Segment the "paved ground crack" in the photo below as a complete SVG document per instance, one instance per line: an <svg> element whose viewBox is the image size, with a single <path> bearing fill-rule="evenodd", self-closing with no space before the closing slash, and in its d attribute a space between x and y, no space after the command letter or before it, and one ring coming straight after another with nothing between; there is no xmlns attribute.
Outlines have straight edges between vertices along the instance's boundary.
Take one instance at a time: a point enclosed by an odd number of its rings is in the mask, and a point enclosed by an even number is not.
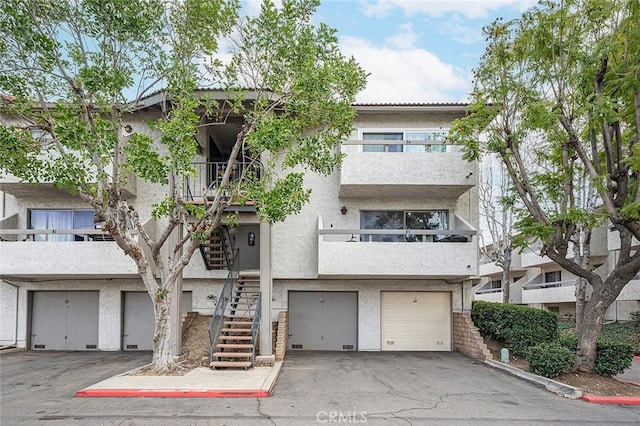
<svg viewBox="0 0 640 426"><path fill-rule="evenodd" d="M385 382L374 374L372 377L378 382L387 388L387 392L386 393L405 399L412 401L417 402L428 404L431 402L423 400L422 399L414 398L404 395L399 391L392 386Z"/></svg>
<svg viewBox="0 0 640 426"><path fill-rule="evenodd" d="M257 400L257 411L260 416L264 418L269 420L273 425L277 425L276 424L272 418L267 414L263 412L262 411L261 404L262 398L256 398Z"/></svg>

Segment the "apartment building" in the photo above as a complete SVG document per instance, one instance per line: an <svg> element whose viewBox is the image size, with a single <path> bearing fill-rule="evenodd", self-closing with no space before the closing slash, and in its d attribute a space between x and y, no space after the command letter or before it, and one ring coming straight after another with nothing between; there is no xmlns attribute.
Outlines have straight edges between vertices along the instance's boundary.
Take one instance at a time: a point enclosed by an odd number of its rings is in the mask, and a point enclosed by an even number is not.
<svg viewBox="0 0 640 426"><path fill-rule="evenodd" d="M510 295L510 303L526 305L556 312L560 318L575 319L575 288L578 277L562 268L545 256L540 256L541 243L537 242L521 251L515 250L512 255ZM594 230L591 238L590 249L590 268L603 277L607 276L609 271L615 264L620 247L619 234L603 226ZM495 302L502 302L502 269L486 256L481 255L479 269L482 280L474 289L474 299ZM627 284L614 303L610 306L605 315L605 321L627 321L631 312L640 310L640 274ZM574 255L572 246L566 255L572 259ZM587 301L593 290L587 285Z"/></svg>
<svg viewBox="0 0 640 426"><path fill-rule="evenodd" d="M328 177L307 173L305 183L314 192L300 213L274 225L262 224L251 205L229 207L239 214L239 225L216 236L195 255L183 273L181 310L213 315L229 278L259 282L259 303L260 353L270 355L272 324L283 310L288 312L288 350L382 351L459 351L464 344L455 342L456 328L466 326L455 319L471 309L473 279L478 276L478 252L476 230L478 225L477 164L464 161L459 148L444 143L451 121L464 114L465 104L359 104L352 137L338 148L346 155L341 167ZM28 184L9 178L2 180L3 216L0 222L0 271L2 303L0 345L14 344L27 349L111 350L150 350L153 324L151 303L132 261L93 223L91 210L79 200L46 183ZM185 200L196 203L211 195L220 171L224 169L241 121L232 119L224 126L202 127L197 136L201 154L193 163L199 174L185 184ZM140 180L129 183L129 201L147 218L150 203L161 198L162 189ZM133 131L149 131L146 123L158 115L153 106L160 100L151 96L130 119ZM247 164L240 159L234 169L239 173ZM150 219L144 226L152 232L156 224ZM236 248L239 253L238 262L229 261ZM214 246L234 245L216 253ZM235 276L229 272L232 266L239 270Z"/></svg>

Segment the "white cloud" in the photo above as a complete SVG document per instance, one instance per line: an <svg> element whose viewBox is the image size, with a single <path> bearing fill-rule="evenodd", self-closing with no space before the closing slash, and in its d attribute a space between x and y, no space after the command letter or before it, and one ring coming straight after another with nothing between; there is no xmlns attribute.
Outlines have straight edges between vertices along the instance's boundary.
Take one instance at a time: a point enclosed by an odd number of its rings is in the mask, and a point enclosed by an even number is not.
<svg viewBox="0 0 640 426"><path fill-rule="evenodd" d="M519 10L522 11L536 4L538 0L379 0L375 1L369 0L360 0L363 12L366 16L382 18L386 16L393 10L397 8L402 9L408 16L412 16L416 14L424 14L432 16L440 16L446 13L458 13L469 18L475 18L486 17L489 12L501 7L515 7Z"/></svg>
<svg viewBox="0 0 640 426"><path fill-rule="evenodd" d="M472 44L481 42L484 38L481 28L477 26L465 25L468 21L463 20L457 15L449 19L440 21L437 26L439 34L445 35L457 42L464 44Z"/></svg>
<svg viewBox="0 0 640 426"><path fill-rule="evenodd" d="M393 35L387 38L386 38L385 42L388 46L400 49L404 49L414 47L416 42L419 37L417 33L413 30L413 24L409 22L401 25L398 27L398 31Z"/></svg>
<svg viewBox="0 0 640 426"><path fill-rule="evenodd" d="M426 50L412 47L401 49L394 47L377 47L364 40L351 37L343 37L340 42L341 51L345 54L354 56L363 68L370 73L366 89L358 95L358 102L462 102L470 87L471 83L467 71L456 69L453 65L445 63L432 53Z"/></svg>

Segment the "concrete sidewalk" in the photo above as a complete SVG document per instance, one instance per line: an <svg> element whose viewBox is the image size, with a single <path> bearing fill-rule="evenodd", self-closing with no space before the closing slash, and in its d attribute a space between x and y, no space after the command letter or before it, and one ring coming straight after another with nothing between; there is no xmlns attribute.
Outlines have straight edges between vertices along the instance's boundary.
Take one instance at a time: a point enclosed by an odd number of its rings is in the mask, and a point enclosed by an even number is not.
<svg viewBox="0 0 640 426"><path fill-rule="evenodd" d="M150 376L132 375L137 369L104 380L81 390L76 393L76 397L196 397L200 398L243 397L265 397L269 396L279 374L282 364L280 360L272 367L257 367L247 370L213 370L205 367L197 368L182 376Z"/></svg>

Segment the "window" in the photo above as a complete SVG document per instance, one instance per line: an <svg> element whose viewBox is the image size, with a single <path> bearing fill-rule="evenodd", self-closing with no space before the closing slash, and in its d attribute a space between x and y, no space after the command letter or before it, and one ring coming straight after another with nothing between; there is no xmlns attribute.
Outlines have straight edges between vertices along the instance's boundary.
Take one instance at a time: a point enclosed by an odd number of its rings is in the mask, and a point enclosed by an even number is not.
<svg viewBox="0 0 640 426"><path fill-rule="evenodd" d="M545 272L544 277L544 282L547 283L553 283L560 282L561 280L561 271L551 271L549 272Z"/></svg>
<svg viewBox="0 0 640 426"><path fill-rule="evenodd" d="M547 307L547 310L554 313L558 315L560 314L560 307L558 306L551 306Z"/></svg>
<svg viewBox="0 0 640 426"><path fill-rule="evenodd" d="M561 282L561 271L551 271L549 272L545 272L544 275L544 283L546 283L540 287L544 288L548 288L559 287L561 286L560 280Z"/></svg>
<svg viewBox="0 0 640 426"><path fill-rule="evenodd" d="M412 143L398 144L363 145L363 152L447 152L447 145L439 143L447 137L447 131L441 130L425 130L423 131L411 131L379 132L365 132L361 135L363 140L398 141L408 141ZM419 141L439 142L430 144L420 144Z"/></svg>
<svg viewBox="0 0 640 426"><path fill-rule="evenodd" d="M489 282L489 286L486 288L491 289L501 289L502 287L502 280L500 279L496 280L493 280Z"/></svg>
<svg viewBox="0 0 640 426"><path fill-rule="evenodd" d="M361 211L361 229L395 229L399 230L412 229L416 230L439 229L448 229L448 211ZM424 236L416 235L409 235L403 231L397 234L375 235L361 235L361 241L403 242L406 241L423 241ZM437 239L436 235L433 239Z"/></svg>
<svg viewBox="0 0 640 426"><path fill-rule="evenodd" d="M60 230L96 228L98 225L94 224L94 212L91 210L29 210L29 229L53 229ZM68 234L43 234L34 236L34 241L66 241L83 240L85 236Z"/></svg>

